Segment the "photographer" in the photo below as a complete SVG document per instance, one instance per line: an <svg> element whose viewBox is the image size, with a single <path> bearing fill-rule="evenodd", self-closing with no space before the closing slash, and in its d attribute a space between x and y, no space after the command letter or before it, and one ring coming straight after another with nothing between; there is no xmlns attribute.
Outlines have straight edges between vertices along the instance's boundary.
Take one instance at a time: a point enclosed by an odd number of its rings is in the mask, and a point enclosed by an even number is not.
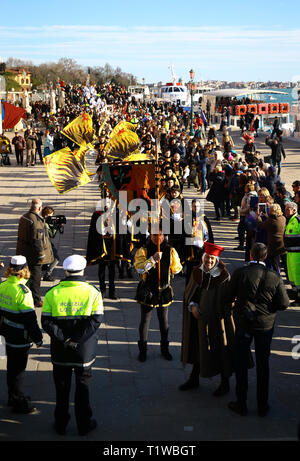
<svg viewBox="0 0 300 461"><path fill-rule="evenodd" d="M54 209L48 206L45 206L42 211L42 216L44 217L46 225L50 239L54 239L57 232L63 233L63 226L66 222L65 216L59 216L53 217L54 213ZM59 262L59 256L56 248L53 242L51 240L52 252L53 250L54 259L52 263L47 265L44 265L42 269L46 271L43 278L44 281L54 281L55 279L52 274L55 268Z"/></svg>

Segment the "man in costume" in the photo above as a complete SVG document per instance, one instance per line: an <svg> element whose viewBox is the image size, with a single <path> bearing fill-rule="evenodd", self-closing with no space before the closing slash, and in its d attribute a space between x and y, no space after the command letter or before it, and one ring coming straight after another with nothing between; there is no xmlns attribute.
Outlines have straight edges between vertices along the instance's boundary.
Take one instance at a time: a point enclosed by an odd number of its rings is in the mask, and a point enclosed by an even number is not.
<svg viewBox="0 0 300 461"><path fill-rule="evenodd" d="M117 299L115 291L115 270L116 262L122 260L124 255L128 250L128 246L124 238L119 238L118 227L118 216L115 212L116 203L107 197L104 204L101 200L91 218L87 246L86 258L89 265L98 264L98 270L99 284L102 295L104 298L106 289L105 274L106 267L108 267L109 277L109 299ZM130 260L129 255L127 260ZM127 248L123 248L125 245Z"/></svg>
<svg viewBox="0 0 300 461"><path fill-rule="evenodd" d="M193 240L190 243L186 241L184 245L185 256L186 272L186 285L188 284L192 271L193 267L197 266L202 259L204 251L204 242L209 241L210 243L214 243L213 231L209 220L206 215L201 215L200 212L201 204L199 200L195 199L192 202L192 227L190 235L185 235Z"/></svg>
<svg viewBox="0 0 300 461"><path fill-rule="evenodd" d="M142 277L137 289L136 300L141 305L141 319L139 328L140 338L138 344L140 352L138 358L143 363L147 357L147 341L148 331L153 309L156 308L160 327L161 339L161 354L167 360L172 360L172 356L169 352L168 347L169 344L168 339L168 306L173 302L173 291L170 282L170 277L181 272L182 268L178 255L175 249L168 244L161 229L156 232L152 231L150 236L145 245L137 250L134 261L134 266L136 270ZM160 266L160 279L159 281L158 263ZM158 243L160 246L160 251L158 251Z"/></svg>
<svg viewBox="0 0 300 461"><path fill-rule="evenodd" d="M184 366L188 363L192 364L193 368L189 379L178 388L183 391L199 387L199 377L211 377L221 374L221 384L212 395L219 396L229 393L229 379L234 370L234 326L230 304L225 305L222 300L224 291L230 279L230 275L225 265L219 258L220 254L225 248L206 241L204 245L204 253L199 266L193 268L190 280L185 290L183 304L183 327L181 360Z"/></svg>

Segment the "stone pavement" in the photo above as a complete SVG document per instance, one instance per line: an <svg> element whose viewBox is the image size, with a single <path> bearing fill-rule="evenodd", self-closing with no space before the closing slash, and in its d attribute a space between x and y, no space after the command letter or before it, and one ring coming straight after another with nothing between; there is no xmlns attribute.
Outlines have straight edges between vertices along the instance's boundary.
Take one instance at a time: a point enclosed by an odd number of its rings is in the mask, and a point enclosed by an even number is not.
<svg viewBox="0 0 300 461"><path fill-rule="evenodd" d="M299 308L290 308L278 315L272 346L270 392L271 411L266 418L259 418L256 413L256 380L255 369L249 370L249 415L243 418L230 412L227 408L227 402L234 399L235 378L231 377L231 393L221 398L212 397L212 393L219 384L219 378L201 379L199 389L181 393L177 387L186 380L190 372L190 367L183 369L180 358L182 307L182 296L184 288L184 278L176 277L174 282L175 300L169 311L171 351L173 355L173 361L167 363L160 355L160 337L157 318L154 312L150 326L148 359L144 364L137 361L137 347L139 316L139 307L133 299L138 280L136 275L133 280L117 280L116 286L119 299L115 301L104 298L105 316L93 371L91 390L91 401L98 428L86 437L78 437L76 428L73 402L71 406L71 418L66 437L59 437L52 429L55 395L49 346L49 338L45 333L43 346L39 349L32 347L24 382L25 390L39 410L33 415L14 415L6 405L7 400L5 359L0 359L0 441L54 441L59 440L78 441L197 441L232 440L296 440L296 429L300 413L300 361L292 358L292 337L300 333ZM98 185L95 181L60 197L49 181L43 165L28 168L16 166L13 158L13 166L0 168L0 259L7 264L10 256L15 254L18 220L21 215L28 210L31 198L40 197L44 203L53 206L57 214L65 214L68 220L64 234L57 236L55 240L61 259L73 253L85 254L89 221L99 195ZM225 218L220 222L212 221L216 243L224 245L226 249L222 256L230 271L243 264L243 252L234 251L237 224ZM300 179L300 157L299 144L290 140L285 143L288 158L283 164L282 177L289 190L293 180ZM87 280L97 285L96 267L89 267L86 272ZM264 135L256 139L257 146L267 155L270 151L264 144ZM238 132L234 132L233 136L239 150L243 144ZM215 217L211 205L206 203L206 213L211 218ZM191 197L198 194L193 190L184 189L185 195ZM42 282L43 296L52 283ZM64 276L60 265L56 272L58 278ZM75 395L73 386L71 402ZM36 311L40 322L40 310ZM90 169L95 167L91 161Z"/></svg>

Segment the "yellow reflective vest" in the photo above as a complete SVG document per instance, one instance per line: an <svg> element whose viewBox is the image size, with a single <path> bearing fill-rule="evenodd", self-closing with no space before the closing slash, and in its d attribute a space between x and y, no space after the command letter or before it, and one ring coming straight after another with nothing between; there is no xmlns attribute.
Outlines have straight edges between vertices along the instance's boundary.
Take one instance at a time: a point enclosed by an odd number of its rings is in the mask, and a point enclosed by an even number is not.
<svg viewBox="0 0 300 461"><path fill-rule="evenodd" d="M103 303L101 293L98 289L85 281L84 277L80 276L70 276L49 290L46 294L43 305L42 312L42 326L51 338L51 357L54 364L66 366L81 366L86 367L91 366L95 359L95 351L98 339L98 335L97 331L101 323L103 314ZM69 339L76 344L76 349L72 349L66 346Z"/></svg>

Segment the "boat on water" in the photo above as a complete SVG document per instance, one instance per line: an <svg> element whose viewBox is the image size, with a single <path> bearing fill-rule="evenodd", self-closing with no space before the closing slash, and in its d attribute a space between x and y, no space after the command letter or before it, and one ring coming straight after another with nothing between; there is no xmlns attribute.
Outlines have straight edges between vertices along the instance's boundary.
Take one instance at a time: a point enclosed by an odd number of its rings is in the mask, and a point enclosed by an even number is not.
<svg viewBox="0 0 300 461"><path fill-rule="evenodd" d="M180 82L171 83L171 82L160 87L160 92L159 97L164 100L167 101L171 102L179 106L188 106L190 103L190 94L188 88Z"/></svg>
<svg viewBox="0 0 300 461"><path fill-rule="evenodd" d="M291 108L289 102L276 102L276 95L284 95L288 96L288 92L279 90L243 88L241 89L233 89L213 90L203 94L202 105L204 109L209 101L212 123L216 124L220 123L222 117L226 111L230 110L230 126L239 127L241 117L250 114L254 117L259 117L260 123L260 130L267 131L271 130L275 117L279 118L280 126L288 126L290 123L290 115Z"/></svg>

